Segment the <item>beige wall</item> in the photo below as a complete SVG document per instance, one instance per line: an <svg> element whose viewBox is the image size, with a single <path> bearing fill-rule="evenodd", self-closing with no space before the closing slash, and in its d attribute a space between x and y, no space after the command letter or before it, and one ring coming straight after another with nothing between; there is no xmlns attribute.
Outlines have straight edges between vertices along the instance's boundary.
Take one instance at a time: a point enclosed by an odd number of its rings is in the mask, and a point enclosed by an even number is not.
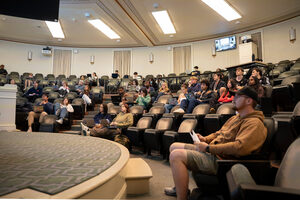
<svg viewBox="0 0 300 200"><path fill-rule="evenodd" d="M201 71L211 70L212 71L219 67L224 68L239 64L239 58L238 49L220 52L217 52L217 56L212 56L212 49L214 42L214 40L208 40L190 43L166 46L150 47L127 49L132 51L132 59L131 74L135 71L142 75L153 74L168 74L173 72L172 48L177 46L188 45L192 45L192 66L198 65ZM275 63L281 60L288 59L292 60L300 57L300 16L287 21L244 33L240 34L236 34L237 39L242 35L260 32L262 33L262 38L263 56L264 62L271 62ZM0 63L5 64L8 71L28 72L41 73L45 74L52 73L52 57L42 56L41 51L44 46L24 44L4 41L0 41ZM78 48L78 54L73 53L72 62L71 73L78 75L95 72L99 75L108 75L112 73L113 69L113 51L121 49L105 48ZM297 40L292 43L289 40L289 29L292 27L296 28ZM26 60L28 51L33 51L33 59L30 61ZM151 64L148 59L151 52L154 56L154 62ZM90 64L90 56L95 55L95 64ZM63 48L73 50L75 48Z"/></svg>

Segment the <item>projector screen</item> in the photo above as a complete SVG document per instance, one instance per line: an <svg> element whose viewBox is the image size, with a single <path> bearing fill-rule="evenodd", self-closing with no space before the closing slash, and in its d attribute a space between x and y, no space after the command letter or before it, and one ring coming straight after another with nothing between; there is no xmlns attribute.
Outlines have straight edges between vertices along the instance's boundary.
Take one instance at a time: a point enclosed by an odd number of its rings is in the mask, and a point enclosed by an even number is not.
<svg viewBox="0 0 300 200"><path fill-rule="evenodd" d="M236 37L234 36L230 36L228 37L222 38L215 40L215 47L217 52L233 49L237 48L236 47Z"/></svg>
<svg viewBox="0 0 300 200"><path fill-rule="evenodd" d="M26 18L39 20L56 21L58 20L59 10L59 1L61 0L0 0L0 14L11 16Z"/></svg>

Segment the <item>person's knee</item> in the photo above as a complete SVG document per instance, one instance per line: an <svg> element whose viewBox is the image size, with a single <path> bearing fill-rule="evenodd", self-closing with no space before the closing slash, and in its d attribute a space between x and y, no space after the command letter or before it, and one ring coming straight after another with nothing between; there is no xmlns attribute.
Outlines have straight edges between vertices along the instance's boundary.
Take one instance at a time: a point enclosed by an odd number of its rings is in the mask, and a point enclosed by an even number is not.
<svg viewBox="0 0 300 200"><path fill-rule="evenodd" d="M176 142L172 144L171 145L169 149L169 152L171 152L176 149L181 149L183 148L179 146L182 146L180 145L181 143Z"/></svg>
<svg viewBox="0 0 300 200"><path fill-rule="evenodd" d="M30 112L29 112L28 116L34 116L35 113L32 111Z"/></svg>
<svg viewBox="0 0 300 200"><path fill-rule="evenodd" d="M186 152L186 150L184 149L175 149L171 152L170 157L170 161L171 163L176 161L180 161L185 163L187 159Z"/></svg>

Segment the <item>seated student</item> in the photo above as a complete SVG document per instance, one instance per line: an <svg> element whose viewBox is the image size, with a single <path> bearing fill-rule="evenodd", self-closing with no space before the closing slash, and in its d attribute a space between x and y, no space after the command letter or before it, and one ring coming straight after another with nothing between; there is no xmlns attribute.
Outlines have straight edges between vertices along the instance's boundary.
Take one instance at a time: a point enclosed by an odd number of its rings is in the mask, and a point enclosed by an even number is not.
<svg viewBox="0 0 300 200"><path fill-rule="evenodd" d="M80 94L81 97L84 101L84 103L86 106L91 104L92 102L91 97L92 95L89 89L88 85L86 85L82 94L81 96Z"/></svg>
<svg viewBox="0 0 300 200"><path fill-rule="evenodd" d="M237 87L237 89L241 89L243 87L247 84L247 79L244 77L243 72L244 74L244 69L240 67L239 66L236 70L236 76L235 80Z"/></svg>
<svg viewBox="0 0 300 200"><path fill-rule="evenodd" d="M40 112L35 112L33 111L29 112L27 120L28 120L28 128L27 132L32 132L32 125L34 121L34 118L39 118L39 123L42 123L45 116L48 115L53 114L53 104L48 101L48 95L43 93L42 98L44 100L35 106L43 106L43 110L40 114Z"/></svg>
<svg viewBox="0 0 300 200"><path fill-rule="evenodd" d="M170 113L171 109L177 105L180 105L182 100L185 99L189 98L190 94L188 94L188 85L185 83L181 85L181 92L178 97L177 101L174 101L177 99L173 98L172 97L171 102L169 101L170 102L164 105L165 111L165 113Z"/></svg>
<svg viewBox="0 0 300 200"><path fill-rule="evenodd" d="M185 112L188 107L189 102L193 99L194 99L194 95L192 93L188 93L188 85L184 83L181 87L181 91L182 91L184 92L180 94L178 98L178 105L180 105L180 108L175 110L174 112L177 113L185 113Z"/></svg>
<svg viewBox="0 0 300 200"><path fill-rule="evenodd" d="M196 76L192 76L191 78L190 76L190 80L188 86L188 93L192 93L190 94L196 95L197 92L201 91L201 86L198 82L197 84L198 78Z"/></svg>
<svg viewBox="0 0 300 200"><path fill-rule="evenodd" d="M266 77L262 75L262 71L258 68L256 68L256 67L252 69L252 73L251 75L255 77L257 77L258 81L259 79L260 84L265 85L270 85L269 79Z"/></svg>
<svg viewBox="0 0 300 200"><path fill-rule="evenodd" d="M114 119L110 124L112 126L114 126L118 128L126 128L130 126L132 126L133 122L133 116L131 112L130 114L129 107L127 104L122 104L121 107L121 111Z"/></svg>
<svg viewBox="0 0 300 200"><path fill-rule="evenodd" d="M93 72L91 77L89 78L90 82L90 86L98 86L99 84L99 79L96 73L97 72Z"/></svg>
<svg viewBox="0 0 300 200"><path fill-rule="evenodd" d="M24 90L26 90L26 89L31 87L33 83L34 77L33 79L33 75L34 74L30 73L29 74L25 81L24 86Z"/></svg>
<svg viewBox="0 0 300 200"><path fill-rule="evenodd" d="M133 75L133 79L136 79L138 81L142 79L141 76L138 75L138 72L134 72Z"/></svg>
<svg viewBox="0 0 300 200"><path fill-rule="evenodd" d="M106 119L102 119L99 124L89 131L87 131L87 135L93 136L96 137L104 138L108 139L112 139L113 135L114 134L110 131L109 130L109 123Z"/></svg>
<svg viewBox="0 0 300 200"><path fill-rule="evenodd" d="M69 102L68 98L64 98L63 102L62 104L58 103L57 102L54 106L55 114L60 119L56 120L57 123L62 124L63 124L63 119L67 117L68 117L68 113L70 113L74 112L74 110L72 106Z"/></svg>
<svg viewBox="0 0 300 200"><path fill-rule="evenodd" d="M89 135L89 134L91 131L94 136L98 134L97 132L100 127L102 133L103 131L100 126L101 120L106 120L108 122L108 126L111 121L112 121L111 116L111 115L106 112L108 112L108 108L106 104L100 104L99 111L99 113L94 116L94 121L95 125L91 130L86 126L82 123L81 122L81 126L83 133L87 133L84 135Z"/></svg>
<svg viewBox="0 0 300 200"><path fill-rule="evenodd" d="M146 88L147 89L147 93L151 94L149 93L154 92L155 92L155 90L151 85L149 80L148 80L144 82L144 86L141 88Z"/></svg>
<svg viewBox="0 0 300 200"><path fill-rule="evenodd" d="M198 66L194 66L194 70L192 71L190 75L195 76L196 76L200 75L200 71L198 70Z"/></svg>
<svg viewBox="0 0 300 200"><path fill-rule="evenodd" d="M148 95L146 88L142 88L140 91L140 92L136 100L136 103L141 106L143 106L144 110L146 110L148 106L151 101L151 98L149 93Z"/></svg>
<svg viewBox="0 0 300 200"><path fill-rule="evenodd" d="M267 130L263 124L264 117L263 112L254 110L258 99L257 93L252 89L248 87L244 87L236 93L233 103L234 109L239 113L232 117L224 124L220 130L205 137L198 134L197 135L200 141L193 144L177 143L173 143L170 148L170 164L172 171L175 187L165 188L165 194L170 195L177 196L177 199L187 199L188 191L188 181L189 177L188 173L188 169L194 172L199 172L210 175L216 175L218 166L217 161L219 159L229 159L243 157L259 151L261 148L267 136Z"/></svg>
<svg viewBox="0 0 300 200"><path fill-rule="evenodd" d="M128 86L128 91L131 92L139 92L141 88L140 87L138 83L137 79L133 79L132 82L131 80Z"/></svg>
<svg viewBox="0 0 300 200"><path fill-rule="evenodd" d="M2 65L0 65L0 74L2 74L6 76L8 73L4 68L5 67L2 63Z"/></svg>
<svg viewBox="0 0 300 200"><path fill-rule="evenodd" d="M198 105L201 104L209 104L212 99L212 92L213 91L209 90L209 81L205 79L204 78L201 82L201 91L197 92L195 98L191 98L188 104L187 111L187 113L192 113L194 108Z"/></svg>
<svg viewBox="0 0 300 200"><path fill-rule="evenodd" d="M30 102L34 102L35 100L36 99L41 97L42 95L42 90L44 90L40 87L39 86L39 81L34 81L33 85L34 86L30 88L25 94L25 95L28 99Z"/></svg>
<svg viewBox="0 0 300 200"><path fill-rule="evenodd" d="M120 78L119 71L117 70L116 69L114 73L112 73L112 78L116 78L114 79Z"/></svg>
<svg viewBox="0 0 300 200"><path fill-rule="evenodd" d="M75 88L77 92L77 93L82 95L83 93L85 85L84 87L84 81L80 79L78 85L75 86ZM82 77L84 78L83 75Z"/></svg>
<svg viewBox="0 0 300 200"><path fill-rule="evenodd" d="M264 89L259 81L257 77L253 76L249 76L251 77L249 78L247 86L248 86L254 89L257 93L259 98L260 98L264 97L264 93L265 93Z"/></svg>
<svg viewBox="0 0 300 200"><path fill-rule="evenodd" d="M158 85L155 80L154 78L150 78L149 80L150 86L154 88L155 91L159 90L158 89Z"/></svg>
<svg viewBox="0 0 300 200"><path fill-rule="evenodd" d="M68 92L69 94L69 88L67 82L63 81L62 84L62 85L63 86L59 87L58 92L60 97L65 97Z"/></svg>
<svg viewBox="0 0 300 200"><path fill-rule="evenodd" d="M219 93L223 93L223 92L226 88L226 84L225 82L221 80L221 74L219 73L215 73L213 76L213 81L210 85L210 90L211 90L216 93L221 94Z"/></svg>
<svg viewBox="0 0 300 200"><path fill-rule="evenodd" d="M236 84L235 80L233 79L229 79L227 83L227 86L225 91L221 94L219 99L218 100L219 103L225 103L232 102L234 98L234 95L231 95L230 91L231 92L235 92L237 91Z"/></svg>
<svg viewBox="0 0 300 200"><path fill-rule="evenodd" d="M158 94L155 101L158 101L159 97L162 97L160 96L171 94L171 92L169 88L168 89L168 85L167 82L162 82L161 86L158 92Z"/></svg>
<svg viewBox="0 0 300 200"><path fill-rule="evenodd" d="M20 85L17 85L14 79L11 79L10 84L12 85L16 85L17 86L17 90L22 92L19 86Z"/></svg>

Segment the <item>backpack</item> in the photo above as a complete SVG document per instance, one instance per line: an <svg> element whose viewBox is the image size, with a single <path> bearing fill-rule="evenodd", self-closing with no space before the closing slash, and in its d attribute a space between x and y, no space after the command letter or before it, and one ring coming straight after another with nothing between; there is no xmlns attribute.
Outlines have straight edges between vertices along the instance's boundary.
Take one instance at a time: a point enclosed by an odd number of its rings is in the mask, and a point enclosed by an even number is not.
<svg viewBox="0 0 300 200"><path fill-rule="evenodd" d="M114 139L114 141L118 143L123 145L124 146L128 149L130 149L130 142L129 138L125 135L121 134L117 135L116 135Z"/></svg>

